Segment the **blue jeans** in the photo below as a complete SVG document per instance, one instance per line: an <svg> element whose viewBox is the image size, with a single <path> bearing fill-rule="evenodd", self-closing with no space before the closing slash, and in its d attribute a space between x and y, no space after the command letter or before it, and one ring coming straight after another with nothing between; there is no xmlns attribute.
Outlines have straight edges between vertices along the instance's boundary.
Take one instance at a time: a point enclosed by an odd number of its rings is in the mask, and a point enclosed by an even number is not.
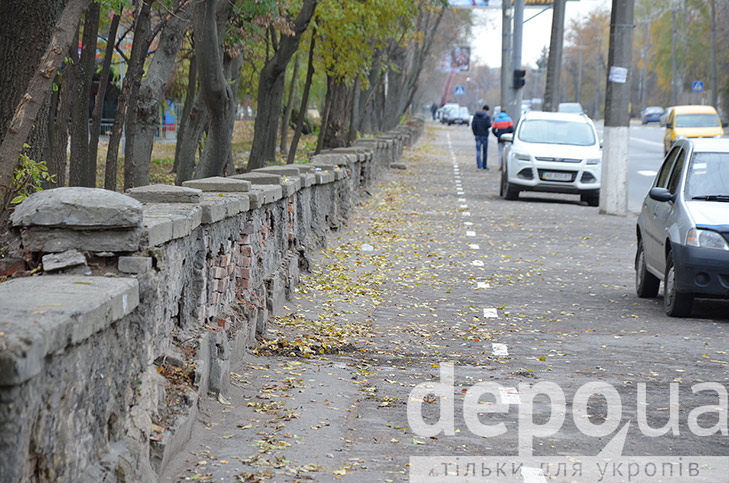
<svg viewBox="0 0 729 483"><path fill-rule="evenodd" d="M476 143L477 157L477 165L478 169L486 169L487 167L488 136L475 136Z"/></svg>

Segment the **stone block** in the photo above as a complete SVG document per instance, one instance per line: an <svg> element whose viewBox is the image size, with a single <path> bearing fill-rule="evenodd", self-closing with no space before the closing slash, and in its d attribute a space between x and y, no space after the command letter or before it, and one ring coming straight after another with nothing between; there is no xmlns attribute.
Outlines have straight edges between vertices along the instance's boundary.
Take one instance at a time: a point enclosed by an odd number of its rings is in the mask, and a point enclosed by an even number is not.
<svg viewBox="0 0 729 483"><path fill-rule="evenodd" d="M203 179L189 180L182 183L184 187L200 189L204 192L245 192L250 191L251 183L247 181L223 177L212 177Z"/></svg>
<svg viewBox="0 0 729 483"><path fill-rule="evenodd" d="M264 203L265 195L263 191L259 190L252 190L247 193L248 200L249 198L249 203L250 209L257 209L261 207Z"/></svg>
<svg viewBox="0 0 729 483"><path fill-rule="evenodd" d="M128 256L121 256L118 260L118 270L124 273L137 274L146 273L152 269L152 257Z"/></svg>
<svg viewBox="0 0 729 483"><path fill-rule="evenodd" d="M331 183L335 181L335 176L333 172L327 171L319 171L315 173L316 179L316 184L326 184Z"/></svg>
<svg viewBox="0 0 729 483"><path fill-rule="evenodd" d="M70 188L65 187L41 191L33 194L16 208L11 218L12 224L16 226L30 227L34 226L51 227L59 227L78 230L102 228L138 228L142 222L142 204L128 196L108 190L76 187Z"/></svg>
<svg viewBox="0 0 729 483"><path fill-rule="evenodd" d="M144 218L143 223L145 236L141 246L158 246L171 240L189 235L196 228L201 224L202 218L202 209L200 205L188 204L149 204L144 206Z"/></svg>
<svg viewBox="0 0 729 483"><path fill-rule="evenodd" d="M282 197L287 198L291 196L296 192L301 189L301 179L298 177L292 178L287 179L281 184L282 190Z"/></svg>
<svg viewBox="0 0 729 483"><path fill-rule="evenodd" d="M49 275L40 277L30 277L10 280L0 285L0 305L3 309L3 317L0 321L0 330L4 347L0 354L0 386L11 386L20 384L32 378L42 370L46 357L70 345L77 345L92 335L132 312L139 305L139 289L137 280L129 278L117 278L62 275Z"/></svg>
<svg viewBox="0 0 729 483"><path fill-rule="evenodd" d="M74 249L91 252L121 252L138 251L142 237L142 229L79 230L72 230L68 229L32 227L22 230L21 235L25 249L35 252L36 251L56 253Z"/></svg>
<svg viewBox="0 0 729 483"><path fill-rule="evenodd" d="M282 180L282 176L278 174L266 172L258 171L254 170L253 172L231 176L232 179L237 179L249 181L253 185L257 185L264 184L262 185L280 184Z"/></svg>
<svg viewBox="0 0 729 483"><path fill-rule="evenodd" d="M43 270L46 272L52 272L78 266L87 267L87 261L85 256L74 249L60 253L48 254L43 256L42 259Z"/></svg>
<svg viewBox="0 0 729 483"><path fill-rule="evenodd" d="M307 188L311 186L316 183L316 177L315 173L311 172L312 173L305 173L300 175L301 184L302 188Z"/></svg>
<svg viewBox="0 0 729 483"><path fill-rule="evenodd" d="M126 191L127 195L142 203L199 203L202 199L202 191L199 189L195 189L182 186L160 185L150 185L132 188Z"/></svg>
<svg viewBox="0 0 729 483"><path fill-rule="evenodd" d="M271 203L281 199L283 196L283 191L281 185L255 185L251 191L258 191L263 193L262 205Z"/></svg>

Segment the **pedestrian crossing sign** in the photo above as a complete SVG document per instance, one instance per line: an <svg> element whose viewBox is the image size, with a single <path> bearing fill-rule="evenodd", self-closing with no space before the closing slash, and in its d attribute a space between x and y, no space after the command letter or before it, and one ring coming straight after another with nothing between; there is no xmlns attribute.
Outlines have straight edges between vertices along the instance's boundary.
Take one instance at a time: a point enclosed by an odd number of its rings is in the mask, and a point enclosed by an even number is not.
<svg viewBox="0 0 729 483"><path fill-rule="evenodd" d="M457 86L455 86L455 96L464 96L465 94L465 86L459 85Z"/></svg>

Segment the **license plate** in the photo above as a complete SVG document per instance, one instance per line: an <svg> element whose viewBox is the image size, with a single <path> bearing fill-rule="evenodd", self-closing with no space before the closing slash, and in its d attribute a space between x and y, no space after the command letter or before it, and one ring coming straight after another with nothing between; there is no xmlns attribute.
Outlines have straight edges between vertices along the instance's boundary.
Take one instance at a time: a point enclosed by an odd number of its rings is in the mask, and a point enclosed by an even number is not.
<svg viewBox="0 0 729 483"><path fill-rule="evenodd" d="M545 172L541 175L543 180L554 181L572 181L572 173L556 172Z"/></svg>

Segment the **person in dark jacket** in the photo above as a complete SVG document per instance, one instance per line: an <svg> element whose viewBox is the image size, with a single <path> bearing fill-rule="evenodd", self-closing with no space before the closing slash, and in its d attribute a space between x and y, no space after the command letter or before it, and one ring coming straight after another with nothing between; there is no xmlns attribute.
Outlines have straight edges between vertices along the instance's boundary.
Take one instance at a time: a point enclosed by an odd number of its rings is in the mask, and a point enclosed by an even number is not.
<svg viewBox="0 0 729 483"><path fill-rule="evenodd" d="M492 125L488 105L484 105L482 110L475 113L471 124L472 131L475 137L477 154L477 168L480 169L488 170L487 163L487 158L489 131Z"/></svg>
<svg viewBox="0 0 729 483"><path fill-rule="evenodd" d="M513 121L508 115L505 110L502 110L494 120L492 129L492 133L497 137L498 143L498 149L499 153L498 158L500 168L502 165L502 158L504 146L504 142L502 139L503 134L513 133Z"/></svg>

